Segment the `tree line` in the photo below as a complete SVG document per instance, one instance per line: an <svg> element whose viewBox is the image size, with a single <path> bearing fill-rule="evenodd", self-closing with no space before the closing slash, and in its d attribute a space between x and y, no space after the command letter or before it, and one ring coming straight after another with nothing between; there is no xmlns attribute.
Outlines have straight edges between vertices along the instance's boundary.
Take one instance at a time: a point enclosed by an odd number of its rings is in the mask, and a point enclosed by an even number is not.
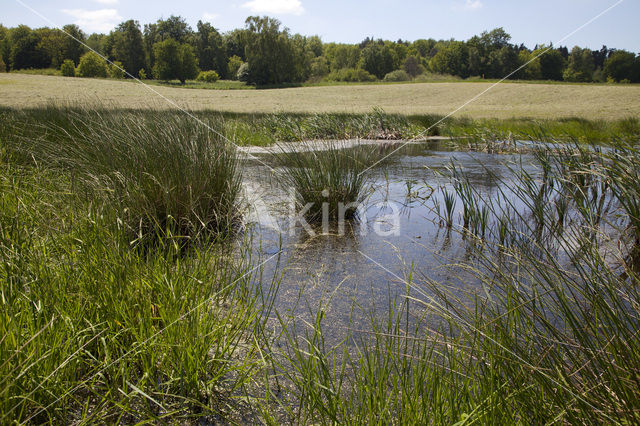
<svg viewBox="0 0 640 426"><path fill-rule="evenodd" d="M599 50L538 45L532 49L511 43L511 36L501 28L482 33L465 41L422 39L411 42L402 40L392 41L368 38L357 44L323 43L319 37L293 34L275 18L254 16L247 18L244 28L222 33L209 23L199 21L194 30L181 16L171 16L142 27L137 20L124 21L108 34L86 34L76 25L65 25L62 30L48 27L32 29L25 25L9 28L0 25L0 71L52 68L60 69L64 75L132 77L184 81L195 78L214 81L218 78L237 79L258 85L275 85L323 80L344 81L405 81L436 73L464 78L475 77L491 79L503 78L522 66L528 64L508 77L513 79L582 82L640 82L640 56L628 51L603 47ZM100 56L89 51L82 42L116 64L108 66Z"/></svg>

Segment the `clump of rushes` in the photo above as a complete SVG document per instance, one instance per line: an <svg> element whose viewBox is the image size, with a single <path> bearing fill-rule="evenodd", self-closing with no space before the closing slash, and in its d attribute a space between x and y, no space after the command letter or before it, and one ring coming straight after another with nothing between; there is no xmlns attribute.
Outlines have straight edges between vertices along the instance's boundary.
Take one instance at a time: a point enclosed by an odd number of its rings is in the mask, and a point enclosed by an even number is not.
<svg viewBox="0 0 640 426"><path fill-rule="evenodd" d="M350 219L356 216L358 207L365 199L369 182L367 170L378 160L377 150L364 146L347 148L341 142L323 142L320 146L303 143L295 151L281 145L274 154L276 161L281 168L281 181L284 186L293 190L297 207L303 211L306 218L311 221L323 221L323 208L325 212L324 217L329 220Z"/></svg>
<svg viewBox="0 0 640 426"><path fill-rule="evenodd" d="M258 365L251 343L262 328L262 319L270 315L261 308L270 303L263 293L249 254L234 261L220 245L199 244L185 252L171 243L163 250L131 250L128 233L117 227L110 207L99 208L70 189L71 182L64 173L42 167L19 167L3 164L0 170L0 292L0 424L91 423L188 422L204 416L223 418L230 413L234 391L248 382Z"/></svg>
<svg viewBox="0 0 640 426"><path fill-rule="evenodd" d="M239 220L238 200L240 189L240 177L235 153L221 134L221 127L218 122L208 121L208 127L190 118L158 112L100 112L85 110L66 111L67 118L61 120L49 118L45 124L39 125L28 120L23 123L17 140L23 158L29 158L68 170L73 177L76 188L100 195L100 199L117 208L119 219L138 241L144 243L163 235L171 235L184 239L225 235L231 232Z"/></svg>

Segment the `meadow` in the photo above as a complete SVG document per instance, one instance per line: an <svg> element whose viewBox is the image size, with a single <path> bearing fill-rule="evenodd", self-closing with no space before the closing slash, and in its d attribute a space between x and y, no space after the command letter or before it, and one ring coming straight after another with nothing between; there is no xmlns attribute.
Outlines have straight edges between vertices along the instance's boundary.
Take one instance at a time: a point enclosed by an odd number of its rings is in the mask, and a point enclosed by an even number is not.
<svg viewBox="0 0 640 426"><path fill-rule="evenodd" d="M279 263L291 246L264 253L245 223L248 208L240 190L255 159L239 151L235 145L272 145L279 141L357 138L407 139L424 136L458 98L487 86L483 83L303 88L243 91L155 88L193 111L198 120L149 101L149 91L129 82L7 75L0 78L0 256L0 423L158 423L387 424L638 423L639 410L640 346L638 340L640 292L640 175L636 87L511 84L470 111L471 118L448 119L429 132L467 137L445 144L457 151L475 150L498 160L506 150L516 159L498 173L480 165L480 181L453 162L438 170L439 185L423 166L398 172L425 177L422 188L408 178L393 183L383 160L389 148L344 150L337 144L299 156L280 149L257 160L273 165L273 181L293 188L299 204L318 199L324 190L365 204L369 193L393 186L406 188L406 198L419 201L445 242L457 244L466 256L446 265L453 278L439 282L423 264L406 261L400 273L387 279L403 289L387 299L384 312L369 311L354 301L345 314L350 318L365 310L366 333L355 333L355 326L337 337L331 327L331 297L308 306L308 316L302 321L275 303L286 276ZM500 100L526 91L536 99L514 101L498 110ZM54 106L81 92L88 105ZM560 110L563 100L574 107L561 121L547 103ZM455 277L469 277L479 284L471 292ZM533 140L546 143L521 149L516 140ZM422 100L400 102L406 89ZM370 263L368 269L385 278L385 271ZM492 191L480 190L484 180L493 182ZM372 188L374 170L383 178ZM616 98L615 109L604 101Z"/></svg>
<svg viewBox="0 0 640 426"><path fill-rule="evenodd" d="M210 110L241 113L366 113L376 106L389 113L408 115L447 115L492 85L487 82L455 82L400 84L350 85L254 90L212 90L157 86L152 86L152 90L171 100L173 105L148 88L130 81L71 78L18 74L1 74L0 79L0 105L20 108L44 106L51 102L57 103L80 102L84 105L105 105L115 108L172 109L176 106L195 111ZM640 106L640 85L531 84L514 82L498 85L455 115L472 119L553 119L577 117L581 119L610 121L636 116Z"/></svg>

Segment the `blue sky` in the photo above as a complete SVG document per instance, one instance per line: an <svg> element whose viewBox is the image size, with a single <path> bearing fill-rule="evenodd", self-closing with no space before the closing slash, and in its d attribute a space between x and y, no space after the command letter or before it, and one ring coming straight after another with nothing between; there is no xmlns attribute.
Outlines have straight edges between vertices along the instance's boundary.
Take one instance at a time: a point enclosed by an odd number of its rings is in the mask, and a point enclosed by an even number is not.
<svg viewBox="0 0 640 426"><path fill-rule="evenodd" d="M376 38L414 40L419 38L454 39L464 40L483 31L502 26L511 35L513 43L524 43L531 48L537 43L556 42L618 1L616 0L547 0L527 1L493 0L370 0L366 1L340 0L171 0L140 1L119 0L3 0L0 22L6 26L15 26L22 23L34 27L52 25L19 3L23 2L59 26L69 23L77 23L87 32L107 32L121 21L133 18L144 24L174 14L181 15L194 27L199 19L211 22L215 27L224 31L242 27L247 16L256 14L276 17L294 32L306 35L320 35L324 41L357 42L368 36ZM570 46L577 45L593 48L603 45L640 52L640 0L624 0L618 6L561 44Z"/></svg>

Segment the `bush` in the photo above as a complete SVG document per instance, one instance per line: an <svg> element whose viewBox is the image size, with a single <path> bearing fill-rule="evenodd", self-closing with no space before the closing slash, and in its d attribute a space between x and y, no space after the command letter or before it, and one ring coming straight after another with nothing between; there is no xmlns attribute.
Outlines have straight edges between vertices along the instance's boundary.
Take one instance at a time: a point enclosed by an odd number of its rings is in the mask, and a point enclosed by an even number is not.
<svg viewBox="0 0 640 426"><path fill-rule="evenodd" d="M383 81L388 82L400 82L409 81L412 79L411 78L407 72L403 70L395 70L385 75Z"/></svg>
<svg viewBox="0 0 640 426"><path fill-rule="evenodd" d="M235 55L230 58L229 57L228 66L228 75L234 80L238 78L238 72L243 63L242 59L239 56Z"/></svg>
<svg viewBox="0 0 640 426"><path fill-rule="evenodd" d="M220 77L217 72L212 70L212 71L201 71L196 79L197 81L201 81L209 83L214 83L220 79Z"/></svg>
<svg viewBox="0 0 640 426"><path fill-rule="evenodd" d="M376 77L363 69L357 68L344 68L337 71L333 72L328 75L326 79L329 81L360 82L369 82L376 81Z"/></svg>
<svg viewBox="0 0 640 426"><path fill-rule="evenodd" d="M109 73L111 78L118 79L124 79L125 77L124 67L122 63L118 61L114 61L110 66L110 71Z"/></svg>
<svg viewBox="0 0 640 426"><path fill-rule="evenodd" d="M147 79L147 75L145 69L143 68L139 70L138 75L141 80Z"/></svg>
<svg viewBox="0 0 640 426"><path fill-rule="evenodd" d="M73 61L69 59L65 59L60 68L60 70L63 76L68 77L75 77L75 65Z"/></svg>
<svg viewBox="0 0 640 426"><path fill-rule="evenodd" d="M239 68L237 72L237 80L241 81L246 82L249 80L249 76L250 72L248 63L243 63Z"/></svg>
<svg viewBox="0 0 640 426"><path fill-rule="evenodd" d="M81 56L77 71L77 74L81 77L107 77L108 68L105 60L97 54L93 52L89 52Z"/></svg>

